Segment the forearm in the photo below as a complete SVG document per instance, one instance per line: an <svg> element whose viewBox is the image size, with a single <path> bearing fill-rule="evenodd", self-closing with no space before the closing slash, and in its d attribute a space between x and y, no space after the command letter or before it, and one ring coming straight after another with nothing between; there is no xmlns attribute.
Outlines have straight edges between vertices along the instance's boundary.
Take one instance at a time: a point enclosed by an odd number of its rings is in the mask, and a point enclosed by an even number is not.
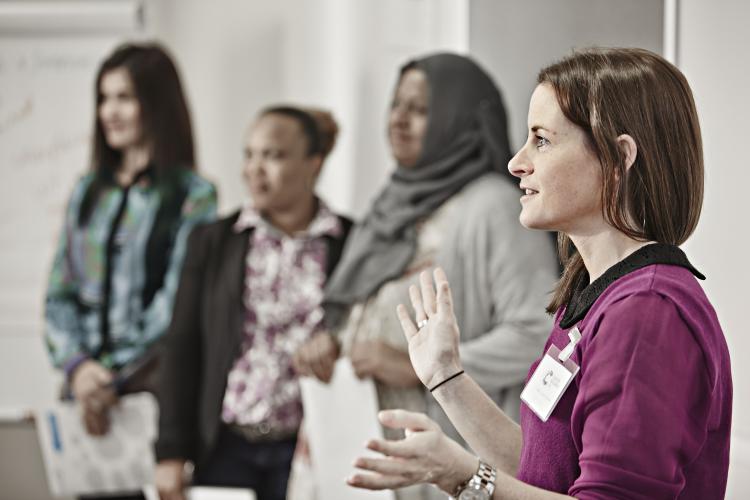
<svg viewBox="0 0 750 500"><path fill-rule="evenodd" d="M45 317L44 339L53 367L64 370L68 364L73 362L76 357L85 354L82 345L81 330L76 308L72 301L65 298L48 298L46 302Z"/></svg>
<svg viewBox="0 0 750 500"><path fill-rule="evenodd" d="M184 347L166 353L161 370L161 379L157 393L160 407L158 438L155 447L157 460L172 459L191 460L195 458L195 438L197 431L198 384L200 369L200 360L192 350Z"/></svg>
<svg viewBox="0 0 750 500"><path fill-rule="evenodd" d="M511 477L516 475L521 449L522 439L520 427L500 410L472 378L464 374L436 389L432 394L444 410L456 429L476 453L484 460Z"/></svg>

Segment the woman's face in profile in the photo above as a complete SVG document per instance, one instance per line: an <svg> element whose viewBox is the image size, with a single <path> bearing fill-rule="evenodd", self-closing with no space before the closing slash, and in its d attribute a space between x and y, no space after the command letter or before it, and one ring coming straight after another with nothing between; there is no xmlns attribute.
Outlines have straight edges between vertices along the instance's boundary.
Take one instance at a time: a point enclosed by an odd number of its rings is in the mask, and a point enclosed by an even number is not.
<svg viewBox="0 0 750 500"><path fill-rule="evenodd" d="M319 155L308 155L308 141L296 119L281 114L268 114L261 117L251 126L247 135L244 152L245 162L243 173L254 208L262 213L277 213L296 209L296 204L308 202L314 191L315 181L320 170L321 160Z"/></svg>
<svg viewBox="0 0 750 500"><path fill-rule="evenodd" d="M143 139L141 109L129 72L124 68L117 68L103 74L100 83L98 105L98 114L107 144L113 149L121 151L142 145Z"/></svg>
<svg viewBox="0 0 750 500"><path fill-rule="evenodd" d="M422 70L414 69L409 69L402 76L396 89L389 116L388 129L388 136L392 153L398 164L404 167L413 167L419 159L422 152L424 139L428 124L429 87L426 75Z"/></svg>
<svg viewBox="0 0 750 500"><path fill-rule="evenodd" d="M528 116L529 135L525 144L511 160L508 167L512 174L520 178L520 186L524 192L520 199L522 207L520 222L527 228L561 231L569 234L586 234L605 224L601 197L602 189L601 164L589 145L585 132L566 118L558 103L555 91L547 84L537 86L531 98Z"/></svg>

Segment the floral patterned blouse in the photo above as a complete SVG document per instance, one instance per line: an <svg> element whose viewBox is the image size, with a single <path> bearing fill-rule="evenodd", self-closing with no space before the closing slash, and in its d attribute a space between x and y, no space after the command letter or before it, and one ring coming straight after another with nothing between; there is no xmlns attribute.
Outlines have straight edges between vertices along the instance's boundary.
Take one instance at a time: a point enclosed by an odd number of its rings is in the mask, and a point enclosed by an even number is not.
<svg viewBox="0 0 750 500"><path fill-rule="evenodd" d="M234 227L239 233L251 227L249 251L246 260L245 282L243 296L245 315L243 326L244 336L239 357L230 371L222 409L222 420L227 423L246 425L260 425L277 432L293 432L298 429L302 416L301 396L296 376L291 364L293 353L322 326L323 314L321 303L326 276L327 247L324 236L339 236L343 230L340 220L320 200L318 212L306 230L290 236L274 227L249 205L243 209Z"/></svg>

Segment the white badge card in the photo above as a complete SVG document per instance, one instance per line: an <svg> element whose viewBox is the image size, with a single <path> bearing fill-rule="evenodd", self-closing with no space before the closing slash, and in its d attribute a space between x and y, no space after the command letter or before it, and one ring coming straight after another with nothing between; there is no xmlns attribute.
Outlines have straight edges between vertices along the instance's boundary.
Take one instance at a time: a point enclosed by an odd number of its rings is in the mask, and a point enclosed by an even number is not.
<svg viewBox="0 0 750 500"><path fill-rule="evenodd" d="M577 340L581 338L579 333L574 343L571 336L571 343L561 352L556 346L551 345L544 356L521 393L520 398L542 421L546 422L566 390L577 373L579 368L569 357Z"/></svg>

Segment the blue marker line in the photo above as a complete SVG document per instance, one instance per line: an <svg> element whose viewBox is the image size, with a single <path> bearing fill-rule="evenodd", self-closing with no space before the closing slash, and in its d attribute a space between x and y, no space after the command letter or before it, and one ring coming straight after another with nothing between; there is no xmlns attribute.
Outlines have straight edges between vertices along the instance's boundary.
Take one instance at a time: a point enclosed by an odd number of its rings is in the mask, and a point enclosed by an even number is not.
<svg viewBox="0 0 750 500"><path fill-rule="evenodd" d="M48 422L50 426L53 448L57 452L62 452L62 445L59 432L58 426L57 419L53 412L49 411L48 414Z"/></svg>

